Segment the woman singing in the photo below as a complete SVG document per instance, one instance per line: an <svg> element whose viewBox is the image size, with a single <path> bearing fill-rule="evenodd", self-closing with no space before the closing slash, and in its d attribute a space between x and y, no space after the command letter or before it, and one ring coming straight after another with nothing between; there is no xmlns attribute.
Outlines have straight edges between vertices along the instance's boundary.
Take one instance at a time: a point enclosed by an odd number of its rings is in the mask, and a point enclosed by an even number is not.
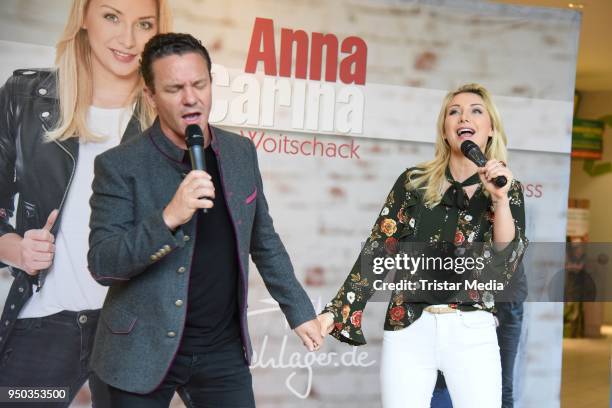
<svg viewBox="0 0 612 408"><path fill-rule="evenodd" d="M67 23L56 50L56 68L49 70L18 69L0 90L0 242L0 266L9 265L15 278L6 301L0 324L0 386L21 387L68 387L68 401L72 399L90 375L88 363L99 315L107 290L95 282L88 272L86 258L88 247L91 184L93 177L93 162L96 155L138 134L152 123L155 113L142 94L143 82L138 71L140 54L149 38L170 28L169 7L164 0L74 0ZM104 406L104 392L92 376L91 384L95 406ZM19 194L15 228L8 223L15 210L15 197Z"/></svg>
<svg viewBox="0 0 612 408"><path fill-rule="evenodd" d="M467 84L446 95L439 114L434 159L402 173L391 190L368 239L346 281L319 317L323 332L352 345L362 345L366 343L361 327L362 311L388 270L376 269L377 259L409 256L423 259L451 259L450 268L440 265L409 271L396 264L395 282L410 281L407 289L393 290L385 319L381 371L382 399L384 408L429 408L438 370L443 371L455 408L493 408L501 406L501 378L500 357L493 314L495 297L512 276L526 248L524 205L521 185L506 165L506 138L498 112L485 88L476 84ZM461 144L468 140L476 144L486 157L486 165L480 169L461 152ZM500 176L506 177L507 183L499 188L494 182ZM489 285L473 288L465 283L475 281Z"/></svg>

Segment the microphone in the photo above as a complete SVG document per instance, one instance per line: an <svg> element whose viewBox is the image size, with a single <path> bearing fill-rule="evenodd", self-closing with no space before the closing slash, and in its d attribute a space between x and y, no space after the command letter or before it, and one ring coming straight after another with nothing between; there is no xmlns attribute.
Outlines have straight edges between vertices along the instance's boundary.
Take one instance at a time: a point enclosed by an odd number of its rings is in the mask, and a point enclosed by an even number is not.
<svg viewBox="0 0 612 408"><path fill-rule="evenodd" d="M204 139L202 129L196 124L189 124L185 130L185 139L189 152L191 164L193 170L201 170L206 171L206 165L203 151ZM203 207L202 212L207 214L207 209Z"/></svg>
<svg viewBox="0 0 612 408"><path fill-rule="evenodd" d="M462 152L467 158L473 162L479 167L483 167L487 164L487 159L481 151L477 144L470 140L466 140L461 144L460 148ZM494 179L494 184L498 187L504 187L507 183L507 178L502 175L498 176Z"/></svg>

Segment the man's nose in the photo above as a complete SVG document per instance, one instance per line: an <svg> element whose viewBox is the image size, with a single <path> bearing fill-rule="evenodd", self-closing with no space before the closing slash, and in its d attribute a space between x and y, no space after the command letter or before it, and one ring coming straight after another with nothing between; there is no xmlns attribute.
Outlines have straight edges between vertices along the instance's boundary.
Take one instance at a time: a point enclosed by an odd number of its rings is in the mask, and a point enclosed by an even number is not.
<svg viewBox="0 0 612 408"><path fill-rule="evenodd" d="M188 105L193 105L197 102L197 98L195 93L194 90L190 87L185 87L183 91L183 96L182 100L183 104Z"/></svg>

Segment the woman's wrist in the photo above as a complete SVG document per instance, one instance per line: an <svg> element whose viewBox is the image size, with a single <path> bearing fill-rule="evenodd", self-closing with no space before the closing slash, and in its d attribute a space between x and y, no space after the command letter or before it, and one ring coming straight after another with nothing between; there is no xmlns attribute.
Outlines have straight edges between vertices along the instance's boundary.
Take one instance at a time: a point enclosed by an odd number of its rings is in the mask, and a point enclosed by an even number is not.
<svg viewBox="0 0 612 408"><path fill-rule="evenodd" d="M24 269L21 247L21 242L23 239L23 237L15 233L6 233L0 237L0 260L6 264L20 269Z"/></svg>
<svg viewBox="0 0 612 408"><path fill-rule="evenodd" d="M323 316L324 315L330 317L331 317L332 320L335 320L335 316L334 313L328 310L323 310L319 315L319 316Z"/></svg>
<svg viewBox="0 0 612 408"><path fill-rule="evenodd" d="M503 195L505 196L497 198L492 198L492 202L494 209L497 209L501 207L509 207L509 199L507 195Z"/></svg>

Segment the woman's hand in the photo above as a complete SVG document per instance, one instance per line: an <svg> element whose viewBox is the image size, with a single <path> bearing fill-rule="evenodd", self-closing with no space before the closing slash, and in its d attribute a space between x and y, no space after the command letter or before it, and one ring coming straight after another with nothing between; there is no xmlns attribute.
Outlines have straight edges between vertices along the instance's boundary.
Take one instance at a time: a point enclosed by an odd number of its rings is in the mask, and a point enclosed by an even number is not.
<svg viewBox="0 0 612 408"><path fill-rule="evenodd" d="M331 312L327 312L321 314L317 316L317 321L318 319L321 329L321 336L325 336L331 332L333 328L334 324L334 318L332 313Z"/></svg>
<svg viewBox="0 0 612 408"><path fill-rule="evenodd" d="M510 188L513 180L512 172L501 162L496 160L489 160L484 167L478 169L480 178L487 191L490 193L492 202L494 207L495 216L493 224L493 239L496 250L500 251L506 247L515 237L515 229L514 220L511 212L508 194ZM494 179L499 176L504 176L508 179L506 185L502 187L497 187L494 183Z"/></svg>
<svg viewBox="0 0 612 408"><path fill-rule="evenodd" d="M318 319L313 319L303 323L299 326L295 328L295 332L302 341L304 345L310 352L319 350L323 343L323 339L324 335L320 331L320 325Z"/></svg>
<svg viewBox="0 0 612 408"><path fill-rule="evenodd" d="M58 210L54 209L50 214L45 225L42 229L32 229L25 232L23 239L20 240L19 247L20 249L18 267L30 275L37 275L39 271L49 268L53 261L55 250L54 239L54 235L50 232L58 216Z"/></svg>
<svg viewBox="0 0 612 408"><path fill-rule="evenodd" d="M479 176L485 188L489 193L494 204L508 200L508 194L513 178L512 172L507 168L503 162L496 160L489 160L484 167L478 169ZM507 182L505 186L501 187L496 186L494 182L495 178L499 176L504 176L507 178Z"/></svg>

